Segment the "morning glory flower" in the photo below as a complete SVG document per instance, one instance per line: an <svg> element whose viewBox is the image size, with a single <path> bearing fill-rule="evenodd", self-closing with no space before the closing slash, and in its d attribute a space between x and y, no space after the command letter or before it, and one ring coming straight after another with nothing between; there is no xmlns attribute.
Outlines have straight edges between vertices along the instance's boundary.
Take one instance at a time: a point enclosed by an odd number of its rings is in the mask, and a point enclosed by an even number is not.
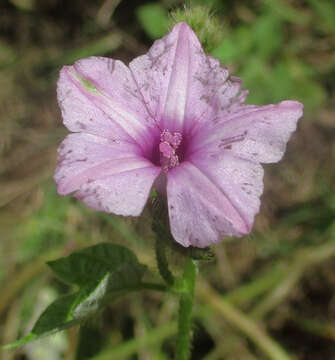
<svg viewBox="0 0 335 360"><path fill-rule="evenodd" d="M120 61L102 57L92 57L78 61L72 66L64 66L60 73L57 91L64 124L72 133L68 135L59 147L58 166L54 175L59 194L64 195L72 193L93 209L125 216L140 216L153 187L166 196L171 234L177 242L184 246L205 247L226 237L240 237L249 233L260 207L260 197L263 191L263 170L260 164L277 162L282 158L287 141L296 127L297 120L302 116L302 104L296 101L283 101L277 104L262 106L245 104L247 90L241 90L241 79L230 76L227 69L221 66L219 61L205 54L196 35L186 23L177 23L169 34L154 43L147 54L137 57L127 66Z"/></svg>

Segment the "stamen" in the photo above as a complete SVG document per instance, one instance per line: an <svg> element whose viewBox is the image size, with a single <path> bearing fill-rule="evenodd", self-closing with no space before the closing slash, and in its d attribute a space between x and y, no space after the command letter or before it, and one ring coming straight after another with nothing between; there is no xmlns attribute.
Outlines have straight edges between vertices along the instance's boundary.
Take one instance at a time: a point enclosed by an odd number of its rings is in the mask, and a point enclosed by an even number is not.
<svg viewBox="0 0 335 360"><path fill-rule="evenodd" d="M175 149L177 149L178 148L180 144L182 139L182 135L178 132L176 132L172 135L169 130L164 129L161 135L161 142L167 142Z"/></svg>
<svg viewBox="0 0 335 360"><path fill-rule="evenodd" d="M176 151L180 145L182 140L182 135L178 132L172 133L168 130L165 129L161 134L160 139L159 150L161 154L161 165L164 171L166 172L170 169L178 165L179 165L179 159Z"/></svg>

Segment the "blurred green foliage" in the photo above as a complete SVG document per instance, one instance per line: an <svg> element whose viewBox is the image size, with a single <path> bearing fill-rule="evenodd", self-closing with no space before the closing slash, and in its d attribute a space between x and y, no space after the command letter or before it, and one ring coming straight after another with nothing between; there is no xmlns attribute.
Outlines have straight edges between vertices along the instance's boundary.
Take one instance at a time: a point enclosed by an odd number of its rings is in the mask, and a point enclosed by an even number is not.
<svg viewBox="0 0 335 360"><path fill-rule="evenodd" d="M67 242L65 225L69 210L70 198L64 198L59 203L59 197L54 188L48 188L44 193L45 196L42 207L37 211L22 224L18 228L18 234L21 240L20 247L17 253L17 261L20 263L32 260L37 254L41 254L49 249L60 247Z"/></svg>
<svg viewBox="0 0 335 360"><path fill-rule="evenodd" d="M136 13L138 19L145 32L153 39L157 39L165 35L168 29L168 14L166 9L159 3L147 3L149 4L142 5L137 8Z"/></svg>
<svg viewBox="0 0 335 360"><path fill-rule="evenodd" d="M325 0L321 1L315 0L308 0L308 2L312 7L315 11L318 17L321 21L319 22L319 26L323 28L325 32L330 31L334 36L335 34L335 6L333 1L331 0Z"/></svg>

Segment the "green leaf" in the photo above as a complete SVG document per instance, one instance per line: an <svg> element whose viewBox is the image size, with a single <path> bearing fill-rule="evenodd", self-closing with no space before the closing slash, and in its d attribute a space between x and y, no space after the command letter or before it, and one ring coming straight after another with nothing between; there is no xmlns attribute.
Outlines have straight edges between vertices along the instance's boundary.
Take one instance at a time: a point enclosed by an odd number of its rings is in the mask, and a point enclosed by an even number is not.
<svg viewBox="0 0 335 360"><path fill-rule="evenodd" d="M106 274L97 286L89 285L85 287L73 294L62 297L49 305L39 318L33 328L30 334L16 342L6 346L5 349L11 349L26 344L26 343L44 336L52 334L65 329L85 320L90 316L94 314L102 308L109 300L116 298L119 294L114 293L113 296L110 292L110 283L111 279L110 274Z"/></svg>
<svg viewBox="0 0 335 360"><path fill-rule="evenodd" d="M78 297L78 293L74 293L60 298L56 300L50 305L46 309L39 318L33 328L31 334L38 336L44 335L56 332L66 328L72 325L76 320L72 313L73 311L73 305L75 304Z"/></svg>
<svg viewBox="0 0 335 360"><path fill-rule="evenodd" d="M104 308L109 303L116 298L125 293L132 290L140 290L142 286L141 280L146 267L139 263L135 255L128 249L122 246L108 243L103 243L94 246L79 250L68 256L48 263L50 267L60 279L71 284L75 284L79 286L79 290L76 292L58 299L48 306L37 321L30 334L16 342L8 345L3 348L10 349L23 345L28 342L59 331L74 325L85 320Z"/></svg>
<svg viewBox="0 0 335 360"><path fill-rule="evenodd" d="M27 343L37 339L39 337L31 333L30 334L26 336L23 338L19 339L19 340L8 345L3 346L2 349L6 350L10 350L24 345Z"/></svg>
<svg viewBox="0 0 335 360"><path fill-rule="evenodd" d="M166 34L168 30L168 17L166 9L158 3L147 3L149 4L142 5L137 8L136 13L138 20L143 28L147 35L153 39L156 39L160 38Z"/></svg>
<svg viewBox="0 0 335 360"><path fill-rule="evenodd" d="M25 344L29 342L37 339L43 336L51 334L64 329L75 324L76 323L75 319L71 316L71 311L74 304L79 293L77 293L65 296L58 299L48 306L37 321L30 334L19 340L4 347L4 349L12 349Z"/></svg>
<svg viewBox="0 0 335 360"><path fill-rule="evenodd" d="M107 273L114 273L115 287L131 286L137 283L142 277L145 267L139 263L135 255L127 248L119 245L107 243L102 243L97 245L79 250L64 258L48 262L49 266L56 275L63 281L67 283L83 286L92 281L99 281ZM134 275L127 276L128 272Z"/></svg>

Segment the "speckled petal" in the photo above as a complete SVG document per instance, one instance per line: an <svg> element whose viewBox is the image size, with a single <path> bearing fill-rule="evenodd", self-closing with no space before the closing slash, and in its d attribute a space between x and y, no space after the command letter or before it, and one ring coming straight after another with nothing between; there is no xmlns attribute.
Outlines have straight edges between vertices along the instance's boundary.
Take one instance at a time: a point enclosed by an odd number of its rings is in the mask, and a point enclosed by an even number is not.
<svg viewBox="0 0 335 360"><path fill-rule="evenodd" d="M90 186L91 190L94 191L94 185L96 180L100 180L134 170L140 173L140 170L144 168L151 168L159 172L160 169L152 165L152 163L140 156L139 151L137 146L131 143L118 141L114 141L94 135L82 133L78 133L68 135L59 148L58 166L55 172L54 178L57 184L57 189L60 194L65 195Z"/></svg>
<svg viewBox="0 0 335 360"><path fill-rule="evenodd" d="M226 151L215 154L205 153L200 154L192 160L193 164L205 174L211 182L220 189L238 212L247 225L248 233L252 228L255 215L259 212L260 204L260 197L263 191L263 169L261 165L252 161L244 159L234 156L232 152Z"/></svg>
<svg viewBox="0 0 335 360"><path fill-rule="evenodd" d="M68 75L67 71L68 67L64 67L61 71L57 86L57 93L58 101L61 111L64 124L71 132L84 132L112 139L118 138L116 139L132 140L128 134L115 122L106 114L101 109L97 108L93 102L89 101L85 90L81 91L79 84L71 79Z"/></svg>
<svg viewBox="0 0 335 360"><path fill-rule="evenodd" d="M145 148L146 144L150 139L152 132L157 133L158 129L155 122L149 115L130 71L121 61L100 57L92 57L87 59L79 60L72 66L65 66L61 71L57 89L58 97L65 125L72 131L81 132L86 132L119 139L131 139Z"/></svg>
<svg viewBox="0 0 335 360"><path fill-rule="evenodd" d="M303 105L296 101L284 101L276 105L256 106L246 105L244 111L242 107L235 113L231 113L223 122L216 126L212 127L202 128L193 139L189 151L193 158L200 152L214 153L222 151L230 151L239 157L257 162L266 163L278 162L282 157L285 151L287 141L296 128L298 119L302 116Z"/></svg>
<svg viewBox="0 0 335 360"><path fill-rule="evenodd" d="M176 241L186 247L190 246L205 247L217 242L221 240L223 236L241 236L248 233L250 229L243 216L218 185L214 182L208 174L202 171L190 162L185 162L168 172L167 188L168 204L171 232Z"/></svg>
<svg viewBox="0 0 335 360"><path fill-rule="evenodd" d="M129 66L135 77L149 110L161 123L161 128L167 128L171 131L180 131L189 132L197 123L214 122L219 118L219 113L224 113L227 109L244 100L246 92L240 93L241 79L230 77L226 68L222 68L219 61L205 54L197 37L191 28L185 23L178 23L169 34L154 43L148 53L133 60Z"/></svg>
<svg viewBox="0 0 335 360"><path fill-rule="evenodd" d="M184 117L187 97L189 73L191 64L189 57L191 54L192 41L194 36L193 33L185 23L178 23L169 34L154 43L147 54L136 58L129 64L129 66L140 89L144 100L150 112L160 123L162 129L167 128L171 131L176 131L182 128ZM196 43L199 40L195 39Z"/></svg>
<svg viewBox="0 0 335 360"><path fill-rule="evenodd" d="M112 175L86 184L74 195L83 201L90 207L97 210L124 216L139 216L141 213L148 199L153 183L162 169L153 166L148 162L143 164L138 163L138 167L134 168L133 163L127 171L124 166Z"/></svg>
<svg viewBox="0 0 335 360"><path fill-rule="evenodd" d="M202 53L198 53L198 58L197 65L194 72L189 90L189 94L185 113L184 132L188 134L194 134L203 124L209 127L221 122L232 112L239 108L246 98L248 90L241 90L242 84L242 80L237 77L230 76L227 68L221 66L219 60L213 58Z"/></svg>

